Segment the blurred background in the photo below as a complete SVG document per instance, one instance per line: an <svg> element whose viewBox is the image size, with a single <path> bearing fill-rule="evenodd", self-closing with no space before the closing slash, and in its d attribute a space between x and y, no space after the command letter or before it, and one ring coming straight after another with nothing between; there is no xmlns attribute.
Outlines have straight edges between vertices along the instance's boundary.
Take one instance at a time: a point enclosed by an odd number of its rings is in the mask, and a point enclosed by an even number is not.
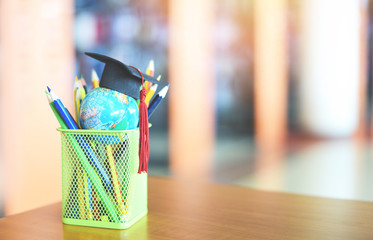
<svg viewBox="0 0 373 240"><path fill-rule="evenodd" d="M240 185L257 189L345 199L373 201L372 176L372 91L373 85L372 38L373 2L368 0L208 0L201 1L179 0L34 0L30 1L12 0L0 0L0 217L24 211L61 200L61 155L58 123L49 108L44 92L45 86L50 85L68 108L73 112L73 90L74 76L82 74L89 81L92 68L101 76L104 65L84 55L86 51L104 54L144 70L152 58L155 63L155 75L161 74L170 84L169 94L151 118L149 175Z"/></svg>

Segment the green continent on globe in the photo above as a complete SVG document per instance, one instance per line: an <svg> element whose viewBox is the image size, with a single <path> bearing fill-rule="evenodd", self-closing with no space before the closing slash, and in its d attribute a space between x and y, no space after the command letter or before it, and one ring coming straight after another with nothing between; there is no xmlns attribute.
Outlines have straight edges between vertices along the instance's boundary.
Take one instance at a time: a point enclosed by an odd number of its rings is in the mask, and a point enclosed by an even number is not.
<svg viewBox="0 0 373 240"><path fill-rule="evenodd" d="M83 129L100 130L130 130L138 127L139 118L139 111L135 99L126 95L113 90L99 87L89 92L82 102L80 107L79 120L80 124Z"/></svg>

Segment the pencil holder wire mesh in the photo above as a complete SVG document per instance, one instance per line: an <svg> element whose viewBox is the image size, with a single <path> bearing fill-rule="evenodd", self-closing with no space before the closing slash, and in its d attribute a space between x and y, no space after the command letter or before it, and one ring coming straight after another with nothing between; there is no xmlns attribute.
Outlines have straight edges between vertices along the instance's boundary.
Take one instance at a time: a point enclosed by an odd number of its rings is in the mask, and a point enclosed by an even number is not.
<svg viewBox="0 0 373 240"><path fill-rule="evenodd" d="M73 130L58 129L61 133L62 157L62 217L63 223L67 224L118 229L124 229L128 228L139 219L147 214L147 173L138 174L139 160L138 156L139 134L139 130L113 131Z"/></svg>

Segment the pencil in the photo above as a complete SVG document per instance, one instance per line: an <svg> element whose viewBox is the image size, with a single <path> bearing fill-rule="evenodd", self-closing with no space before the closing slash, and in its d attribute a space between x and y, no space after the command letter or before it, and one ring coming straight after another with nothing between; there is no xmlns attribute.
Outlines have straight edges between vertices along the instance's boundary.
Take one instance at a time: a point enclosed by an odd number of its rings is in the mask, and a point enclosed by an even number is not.
<svg viewBox="0 0 373 240"><path fill-rule="evenodd" d="M113 153L112 149L110 145L106 145L107 157L109 164L110 169L112 177L115 195L115 199L116 198L121 220L124 216L125 218L125 209L124 202L122 196L120 184L118 179L118 175L115 164Z"/></svg>
<svg viewBox="0 0 373 240"><path fill-rule="evenodd" d="M58 112L60 117L63 119L69 129L78 129L78 127L74 120L69 113L55 93L48 87L47 87L51 98L53 101L53 103L56 108Z"/></svg>
<svg viewBox="0 0 373 240"><path fill-rule="evenodd" d="M84 180L84 174L85 176L83 169L80 164L77 164L77 184L78 202L80 219L84 219L84 221L87 217L85 209L85 202L84 185L85 187Z"/></svg>
<svg viewBox="0 0 373 240"><path fill-rule="evenodd" d="M61 117L58 112L56 108L53 103L53 101L48 91L45 91L45 92L47 96L47 98L49 102L49 104L60 125L62 129L66 129L68 128L66 124Z"/></svg>
<svg viewBox="0 0 373 240"><path fill-rule="evenodd" d="M157 95L149 105L148 110L148 116L150 119L150 117L159 104L165 97L167 93L169 88L169 84L162 88Z"/></svg>
<svg viewBox="0 0 373 240"><path fill-rule="evenodd" d="M93 196L92 197L93 192L90 181L88 177L83 170L84 176L84 180L85 198L85 202L87 211L86 216L88 220L92 220L93 218L93 213L92 215L93 208L93 204L92 200Z"/></svg>
<svg viewBox="0 0 373 240"><path fill-rule="evenodd" d="M103 202L108 211L110 217L114 222L118 222L118 215L116 214L116 210L109 197L106 193L104 188L102 185L101 179L105 181L105 185L109 192L112 190L110 178L107 175L103 168L95 156L92 149L88 145L84 138L75 135L67 134L66 137L71 144L77 156L80 163L87 175L100 198ZM57 118L62 117L67 126L67 129L78 129L71 116L67 111L62 103L50 88L48 86L48 90L58 113ZM86 154L89 156L87 160Z"/></svg>
<svg viewBox="0 0 373 240"><path fill-rule="evenodd" d="M159 84L156 84L152 85L146 95L145 102L147 105L148 106L150 101L157 89L158 85Z"/></svg>
<svg viewBox="0 0 373 240"><path fill-rule="evenodd" d="M148 106L151 99L155 93L157 89L158 85L159 84L155 84L153 85L152 85L146 95L145 102L147 105ZM160 74L157 78L157 81L160 81L161 77L161 76Z"/></svg>
<svg viewBox="0 0 373 240"><path fill-rule="evenodd" d="M85 139L84 136L79 135L75 135L77 136L73 136L78 140L79 145L84 151L88 156L89 161L93 166L97 172L98 172L102 179L105 183L108 189L112 188L111 187L111 183L110 179L108 175L101 164L99 162L94 152ZM59 114L64 120L69 129L73 129L75 130L79 129L77 125L60 100L52 90L48 87L48 90L52 99L54 104L58 110Z"/></svg>
<svg viewBox="0 0 373 240"><path fill-rule="evenodd" d="M99 87L99 78L95 70L93 69L92 68L91 79L93 87L94 90L96 88Z"/></svg>
<svg viewBox="0 0 373 240"><path fill-rule="evenodd" d="M78 124L79 128L80 127L79 120L79 113L80 109L81 95L80 88L77 76L75 77L74 86L74 100L75 114L76 120Z"/></svg>
<svg viewBox="0 0 373 240"><path fill-rule="evenodd" d="M155 69L154 65L154 61L152 60L151 59L146 70L146 74L153 77L154 75L154 69ZM151 88L152 83L147 81L145 81L145 88L148 93L150 86Z"/></svg>
<svg viewBox="0 0 373 240"><path fill-rule="evenodd" d="M80 75L80 79L79 79L81 83L85 93L83 98L84 98L86 93L88 93L87 89L87 85L85 80L82 74Z"/></svg>
<svg viewBox="0 0 373 240"><path fill-rule="evenodd" d="M81 210L85 208L81 208L80 201L83 197L79 194L81 193L81 189L78 189L78 193L79 207L77 208L76 205L77 202L75 198L76 198L76 193L73 188L70 188L70 190L67 196L63 206L63 211L67 212L72 209L73 218L76 217L77 219L78 209L79 208L80 212L80 216L83 217L85 214ZM60 123L61 128L65 129L69 128L67 126L59 114L48 91L45 91L50 106L59 123ZM73 172L72 184L76 182L78 178L80 177L76 175L80 175L76 172L75 168ZM78 181L78 183L78 188L80 185Z"/></svg>

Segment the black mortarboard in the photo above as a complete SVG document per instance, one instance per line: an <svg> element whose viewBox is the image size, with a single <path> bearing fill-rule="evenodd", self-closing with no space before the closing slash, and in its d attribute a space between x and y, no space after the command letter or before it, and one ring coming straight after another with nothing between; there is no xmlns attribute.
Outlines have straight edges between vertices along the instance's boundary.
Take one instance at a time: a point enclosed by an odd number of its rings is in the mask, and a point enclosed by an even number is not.
<svg viewBox="0 0 373 240"><path fill-rule="evenodd" d="M99 54L86 52L85 54L102 62L105 63L104 70L101 77L99 85L102 87L114 90L127 95L136 99L140 99L140 88L142 84L142 78L138 70L119 61L110 57ZM146 74L142 73L144 80L160 86L164 86L165 84Z"/></svg>

